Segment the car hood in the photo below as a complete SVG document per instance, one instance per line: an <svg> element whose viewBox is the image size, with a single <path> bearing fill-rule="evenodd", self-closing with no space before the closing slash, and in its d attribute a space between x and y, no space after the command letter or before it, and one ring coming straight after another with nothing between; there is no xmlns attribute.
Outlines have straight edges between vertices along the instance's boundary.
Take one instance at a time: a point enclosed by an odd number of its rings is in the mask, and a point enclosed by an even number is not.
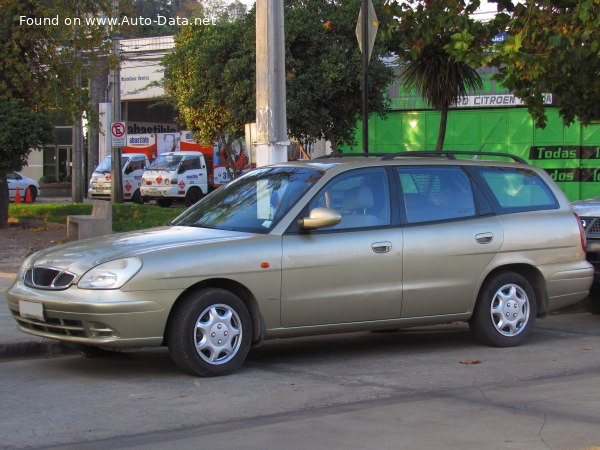
<svg viewBox="0 0 600 450"><path fill-rule="evenodd" d="M32 258L29 265L51 267L63 269L80 275L95 266L104 262L121 258L135 256L142 256L149 253L174 248L208 244L218 241L226 241L252 238L254 234L239 232L182 226L167 226L139 231L121 233L95 238L85 239L47 248L36 253Z"/></svg>
<svg viewBox="0 0 600 450"><path fill-rule="evenodd" d="M572 206L577 214L582 217L600 217L600 198L590 198L592 199L581 200L572 202Z"/></svg>

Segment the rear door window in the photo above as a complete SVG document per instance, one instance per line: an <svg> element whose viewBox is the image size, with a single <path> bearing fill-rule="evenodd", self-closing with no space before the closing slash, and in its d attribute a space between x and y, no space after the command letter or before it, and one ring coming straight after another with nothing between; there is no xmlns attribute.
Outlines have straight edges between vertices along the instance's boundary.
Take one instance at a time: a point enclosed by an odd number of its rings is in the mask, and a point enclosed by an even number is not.
<svg viewBox="0 0 600 450"><path fill-rule="evenodd" d="M503 212L512 212L554 209L559 207L558 201L546 183L533 171L525 168L506 168L500 167L494 168L478 167L476 170L484 184L489 190L499 209Z"/></svg>
<svg viewBox="0 0 600 450"><path fill-rule="evenodd" d="M429 222L464 218L474 216L476 212L472 186L469 177L460 167L398 167L397 171L401 189L400 197L402 200L405 218L408 223Z"/></svg>

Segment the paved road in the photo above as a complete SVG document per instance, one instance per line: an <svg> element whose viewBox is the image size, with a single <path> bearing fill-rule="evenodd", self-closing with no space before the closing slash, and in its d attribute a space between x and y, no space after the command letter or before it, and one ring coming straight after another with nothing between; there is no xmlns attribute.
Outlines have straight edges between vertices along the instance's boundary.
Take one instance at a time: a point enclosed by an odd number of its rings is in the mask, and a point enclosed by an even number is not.
<svg viewBox="0 0 600 450"><path fill-rule="evenodd" d="M364 333L275 341L253 350L241 371L227 377L204 379L183 375L172 365L165 349L147 350L90 359L75 356L0 362L0 447L13 448L53 446L76 449L137 448L141 449L186 448L234 449L412 449L433 448L456 449L585 449L600 445L600 317L581 312L551 316L539 322L529 344L508 350L481 346L462 324L386 333Z"/></svg>

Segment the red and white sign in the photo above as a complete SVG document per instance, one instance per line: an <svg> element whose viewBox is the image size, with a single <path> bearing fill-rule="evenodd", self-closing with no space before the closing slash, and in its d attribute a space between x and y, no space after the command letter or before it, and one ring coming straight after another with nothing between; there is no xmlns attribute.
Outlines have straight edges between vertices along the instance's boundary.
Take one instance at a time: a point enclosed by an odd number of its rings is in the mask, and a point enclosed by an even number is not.
<svg viewBox="0 0 600 450"><path fill-rule="evenodd" d="M156 135L154 134L127 134L126 143L125 147L123 149L123 153L143 153L147 156L150 161L153 161L157 154Z"/></svg>
<svg viewBox="0 0 600 450"><path fill-rule="evenodd" d="M124 147L126 140L126 122L121 121L117 122L112 122L110 127L111 141L113 147Z"/></svg>

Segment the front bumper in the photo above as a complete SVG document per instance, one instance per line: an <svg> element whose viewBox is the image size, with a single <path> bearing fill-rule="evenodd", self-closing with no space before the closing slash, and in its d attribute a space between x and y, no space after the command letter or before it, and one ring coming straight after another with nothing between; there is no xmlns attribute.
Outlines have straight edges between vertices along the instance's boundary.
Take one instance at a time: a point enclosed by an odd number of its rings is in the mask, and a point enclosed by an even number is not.
<svg viewBox="0 0 600 450"><path fill-rule="evenodd" d="M166 308L163 303L164 299L175 299L178 294L170 291L147 292L147 291L126 292L119 290L95 291L78 289L75 285L64 291L50 291L30 288L17 280L6 293L8 306L17 324L19 330L37 336L55 339L67 342L94 345L107 348L153 346L162 344L170 306ZM20 309L20 301L32 302L43 305L43 318L33 318L22 315Z"/></svg>

